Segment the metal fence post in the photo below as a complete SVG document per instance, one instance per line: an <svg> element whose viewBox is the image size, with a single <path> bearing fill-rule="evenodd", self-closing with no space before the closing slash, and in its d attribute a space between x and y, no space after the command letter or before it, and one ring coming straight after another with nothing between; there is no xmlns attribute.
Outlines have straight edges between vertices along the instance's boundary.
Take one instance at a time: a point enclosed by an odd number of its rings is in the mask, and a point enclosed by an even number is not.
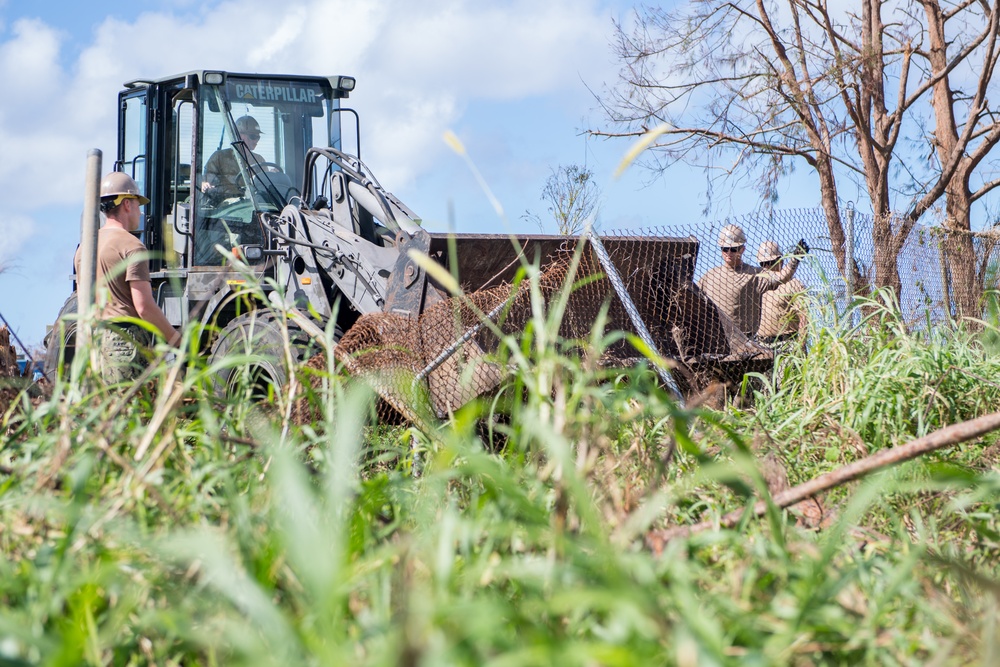
<svg viewBox="0 0 1000 667"><path fill-rule="evenodd" d="M846 308L852 328L857 322L855 311L852 306L855 292L854 276L855 260L855 207L853 201L848 201L846 210L845 251Z"/></svg>
<svg viewBox="0 0 1000 667"><path fill-rule="evenodd" d="M850 309L854 293L854 232L855 210L853 201L847 202L846 219L847 223L846 228L845 268L846 288L846 307Z"/></svg>
<svg viewBox="0 0 1000 667"><path fill-rule="evenodd" d="M942 235L939 239L938 244L939 258L941 275L944 313L947 321L950 326L953 322L953 318L951 304L951 298L950 281L945 244L947 241L947 231L942 231Z"/></svg>
<svg viewBox="0 0 1000 667"><path fill-rule="evenodd" d="M77 278L79 319L77 333L77 349L92 350L92 333L90 316L94 301L94 288L96 280L97 245L97 233L99 225L99 195L102 159L102 152L98 149L91 149L88 153L86 170L83 214L81 221L80 272Z"/></svg>
<svg viewBox="0 0 1000 667"><path fill-rule="evenodd" d="M641 340L645 343L656 357L660 357L659 349L640 314L609 254L599 236L589 225L581 238L587 238L591 244L599 261ZM670 371L654 363L654 369L680 406L684 407L684 398L679 386Z"/></svg>

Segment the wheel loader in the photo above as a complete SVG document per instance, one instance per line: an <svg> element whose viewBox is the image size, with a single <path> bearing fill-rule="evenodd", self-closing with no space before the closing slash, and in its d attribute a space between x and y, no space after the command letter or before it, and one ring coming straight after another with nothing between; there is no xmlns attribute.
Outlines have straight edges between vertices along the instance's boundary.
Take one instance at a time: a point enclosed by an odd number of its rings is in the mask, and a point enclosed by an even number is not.
<svg viewBox="0 0 1000 667"><path fill-rule="evenodd" d="M412 321L448 297L413 254L426 254L456 274L467 294L512 282L519 264L570 255L580 239L555 236L449 235L427 233L417 215L380 185L362 159L359 114L343 105L355 87L355 78L248 74L213 71L196 71L159 79L130 81L119 94L118 141L114 168L131 175L149 200L138 235L149 250L153 295L173 326L201 322L205 336L201 348L217 359L250 345L254 378L280 387L288 378L281 331L272 304L299 315L292 346L332 323L337 334L350 331L361 317L381 314ZM629 310L606 283L590 284L590 297L573 312L568 336L585 336L603 304L610 303L608 326L634 332L637 315L651 332L654 349L676 361L681 386L693 385L699 369L753 368L770 363L770 352L741 338L693 284L697 239L653 237L604 238L635 304ZM46 341L45 375L52 378L75 353L75 328L76 292L66 301ZM238 172L230 175L235 188L223 189L208 168L218 152L228 152ZM264 298L247 303L245 275L232 266L236 256L263 284ZM622 364L642 356L628 342L620 342L606 353ZM255 121L255 147L247 147L247 116ZM233 383L232 368L218 378L221 388ZM484 343L469 340L443 349L459 350ZM583 271L601 273L601 264L585 260ZM464 331L454 330L445 337L460 339Z"/></svg>

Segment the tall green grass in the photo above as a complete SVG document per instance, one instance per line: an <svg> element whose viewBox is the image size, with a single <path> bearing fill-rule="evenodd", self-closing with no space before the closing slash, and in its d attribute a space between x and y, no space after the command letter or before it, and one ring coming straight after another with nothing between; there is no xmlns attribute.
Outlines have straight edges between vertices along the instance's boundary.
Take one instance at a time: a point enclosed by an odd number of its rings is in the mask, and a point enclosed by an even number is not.
<svg viewBox="0 0 1000 667"><path fill-rule="evenodd" d="M561 341L558 336L559 300L547 310L539 299L524 335L503 340L501 359L512 372L499 394L469 404L432 432L370 423L371 392L329 367L314 390L286 389L313 402L318 421L299 428L287 420L288 393L266 414L215 396L211 369L196 355L194 331L177 360L153 365L143 385L131 395L102 386L81 355L74 382L57 382L51 400L7 414L0 462L14 472L0 479L0 665L344 665L632 665L993 664L999 654L996 514L1000 478L982 442L959 447L844 488L823 499L835 518L820 532L798 527L788 511L670 543L656 556L644 539L649 529L704 520L750 504L768 491L758 465L767 451L784 461L792 484L943 425L997 409L1000 369L979 333L910 334L893 310L866 303L862 325L813 326L809 353L788 355L748 409L681 409L647 368L604 370L594 361L617 334L598 327L588 341Z"/></svg>

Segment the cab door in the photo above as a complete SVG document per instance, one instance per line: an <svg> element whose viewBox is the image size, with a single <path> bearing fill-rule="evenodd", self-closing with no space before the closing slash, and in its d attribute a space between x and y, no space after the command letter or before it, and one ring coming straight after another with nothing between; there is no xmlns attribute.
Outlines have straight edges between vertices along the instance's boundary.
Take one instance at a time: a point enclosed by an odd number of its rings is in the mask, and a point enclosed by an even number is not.
<svg viewBox="0 0 1000 667"><path fill-rule="evenodd" d="M148 198L150 194L148 174L148 149L150 144L149 127L149 89L145 85L126 89L119 94L118 153L115 168L128 174L135 180L141 193ZM139 232L145 232L146 220L144 215Z"/></svg>
<svg viewBox="0 0 1000 667"><path fill-rule="evenodd" d="M183 297L184 260L190 234L186 221L186 208L190 197L191 127L193 120L192 91L185 87L184 79L168 81L126 84L126 89L119 94L118 152L116 168L132 176L142 194L151 201L145 207L137 235L150 253L149 265L152 289L157 302L173 326L182 326L187 320L186 302Z"/></svg>

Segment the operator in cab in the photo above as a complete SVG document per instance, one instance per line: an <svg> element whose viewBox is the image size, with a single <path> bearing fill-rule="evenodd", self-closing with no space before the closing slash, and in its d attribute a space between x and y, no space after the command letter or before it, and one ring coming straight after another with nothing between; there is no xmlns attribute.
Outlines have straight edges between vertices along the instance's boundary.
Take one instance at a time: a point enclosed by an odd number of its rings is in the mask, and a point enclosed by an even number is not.
<svg viewBox="0 0 1000 667"><path fill-rule="evenodd" d="M111 172L103 178L100 188L100 207L107 220L98 233L95 292L100 323L99 348L100 372L105 382L112 384L134 379L147 364L148 349L154 340L148 330L128 320L132 318L147 321L174 347L180 345L181 335L169 322L157 303L152 293L146 246L131 233L140 229L141 208L150 201L140 194L134 179L121 172ZM76 272L80 273L80 253L78 249L74 261Z"/></svg>
<svg viewBox="0 0 1000 667"><path fill-rule="evenodd" d="M235 121L240 140L234 146L215 151L205 165L204 180L201 185L201 190L214 202L220 202L228 198L243 196L246 185L242 176L239 161L244 158L249 168L266 163L265 158L254 151L258 144L262 133L258 122L253 116L245 115ZM236 157L236 150L240 151L241 158Z"/></svg>

